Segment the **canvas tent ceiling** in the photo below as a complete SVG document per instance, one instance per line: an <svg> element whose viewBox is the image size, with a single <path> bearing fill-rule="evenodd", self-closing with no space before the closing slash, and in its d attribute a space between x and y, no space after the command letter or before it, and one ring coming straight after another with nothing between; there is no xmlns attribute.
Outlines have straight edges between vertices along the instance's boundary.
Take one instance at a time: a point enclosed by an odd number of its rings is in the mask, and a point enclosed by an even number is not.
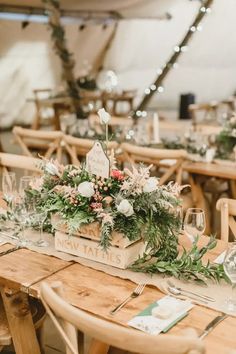
<svg viewBox="0 0 236 354"><path fill-rule="evenodd" d="M158 18L164 16L169 9L171 4L177 0L98 0L60 0L60 6L61 10L65 11L69 11L100 12L113 12L118 13L121 17L128 18ZM21 6L33 8L44 8L42 1L38 0L2 0L0 3L0 8L4 5Z"/></svg>

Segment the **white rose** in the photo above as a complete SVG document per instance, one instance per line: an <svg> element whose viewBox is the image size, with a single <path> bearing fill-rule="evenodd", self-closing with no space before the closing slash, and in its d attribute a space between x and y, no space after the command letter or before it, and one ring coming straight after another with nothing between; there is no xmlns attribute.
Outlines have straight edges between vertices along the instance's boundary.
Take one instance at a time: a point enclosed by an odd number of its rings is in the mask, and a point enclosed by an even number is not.
<svg viewBox="0 0 236 354"><path fill-rule="evenodd" d="M45 166L45 171L50 174L56 176L54 175L59 176L59 171L57 167L58 166L56 166L51 162L47 162Z"/></svg>
<svg viewBox="0 0 236 354"><path fill-rule="evenodd" d="M133 207L128 200L124 199L123 199L117 207L118 212L119 212L129 217L130 216L134 213Z"/></svg>
<svg viewBox="0 0 236 354"><path fill-rule="evenodd" d="M100 123L103 124L108 124L109 121L111 117L109 113L107 112L106 111L104 108L102 108L98 110L98 115L100 119Z"/></svg>
<svg viewBox="0 0 236 354"><path fill-rule="evenodd" d="M148 178L148 179L143 187L143 192L148 193L155 191L157 188L158 182L156 178L155 177L152 177Z"/></svg>
<svg viewBox="0 0 236 354"><path fill-rule="evenodd" d="M85 181L81 183L78 186L78 192L84 197L90 198L94 195L95 191L93 185L93 184L94 183Z"/></svg>

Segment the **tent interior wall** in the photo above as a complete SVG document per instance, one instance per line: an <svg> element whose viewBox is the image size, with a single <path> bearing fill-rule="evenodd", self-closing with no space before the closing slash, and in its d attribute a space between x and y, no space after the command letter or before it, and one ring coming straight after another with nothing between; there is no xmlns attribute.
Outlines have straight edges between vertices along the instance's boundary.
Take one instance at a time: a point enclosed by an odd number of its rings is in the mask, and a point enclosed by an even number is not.
<svg viewBox="0 0 236 354"><path fill-rule="evenodd" d="M166 62L176 44L181 40L192 21L200 4L199 1L178 0L173 2L168 1L168 11L172 16L171 20L143 19L125 19L118 22L115 35L107 50L105 50L114 29L114 21L107 25L91 23L87 24L83 30L79 31L78 24L65 24L66 34L69 47L74 56L76 62L75 73L77 77L83 74L85 59L92 67L95 72L101 65L104 70L114 70L118 77L119 87L125 89L138 89L137 104L142 97L145 89L155 79L157 70ZM151 108L177 110L180 93L194 92L198 102L214 100L221 100L233 94L236 88L236 52L234 44L236 0L215 0L212 9L212 14L207 15L202 24L203 30L194 34L187 52L180 57L178 69L171 71L164 83L165 91L154 96L149 105ZM0 20L0 95L1 99L0 112L0 127L10 126L15 123L29 123L32 119L34 106L26 102L27 98L32 96L32 88L57 87L61 82L60 62L53 50L50 34L45 24L31 23L23 29L20 21ZM166 0L158 0L157 5Z"/></svg>

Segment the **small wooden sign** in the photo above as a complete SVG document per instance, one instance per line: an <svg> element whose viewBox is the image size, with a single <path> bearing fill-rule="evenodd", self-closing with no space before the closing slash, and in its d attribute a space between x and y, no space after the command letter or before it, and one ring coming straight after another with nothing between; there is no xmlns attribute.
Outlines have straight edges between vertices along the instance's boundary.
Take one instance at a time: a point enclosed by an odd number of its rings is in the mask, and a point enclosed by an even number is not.
<svg viewBox="0 0 236 354"><path fill-rule="evenodd" d="M110 163L109 159L104 150L101 143L97 141L96 141L93 146L91 150L87 153L86 158L86 170L90 173L100 177L107 178L109 177L110 171Z"/></svg>

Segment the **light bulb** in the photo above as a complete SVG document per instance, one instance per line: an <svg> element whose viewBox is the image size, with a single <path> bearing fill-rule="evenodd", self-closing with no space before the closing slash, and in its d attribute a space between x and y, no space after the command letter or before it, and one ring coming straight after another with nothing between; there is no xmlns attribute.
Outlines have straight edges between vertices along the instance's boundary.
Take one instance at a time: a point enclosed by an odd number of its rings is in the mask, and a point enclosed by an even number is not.
<svg viewBox="0 0 236 354"><path fill-rule="evenodd" d="M156 85L154 84L153 83L150 87L151 90L154 91L156 90Z"/></svg>
<svg viewBox="0 0 236 354"><path fill-rule="evenodd" d="M194 26L193 25L190 29L191 32L195 32L196 31L196 27Z"/></svg>
<svg viewBox="0 0 236 354"><path fill-rule="evenodd" d="M151 92L149 88L146 88L144 92L146 95L150 94L150 92Z"/></svg>
<svg viewBox="0 0 236 354"><path fill-rule="evenodd" d="M158 86L157 91L160 93L162 93L164 90L163 86Z"/></svg>
<svg viewBox="0 0 236 354"><path fill-rule="evenodd" d="M174 49L175 52L179 52L180 51L180 47L179 46L175 46Z"/></svg>

